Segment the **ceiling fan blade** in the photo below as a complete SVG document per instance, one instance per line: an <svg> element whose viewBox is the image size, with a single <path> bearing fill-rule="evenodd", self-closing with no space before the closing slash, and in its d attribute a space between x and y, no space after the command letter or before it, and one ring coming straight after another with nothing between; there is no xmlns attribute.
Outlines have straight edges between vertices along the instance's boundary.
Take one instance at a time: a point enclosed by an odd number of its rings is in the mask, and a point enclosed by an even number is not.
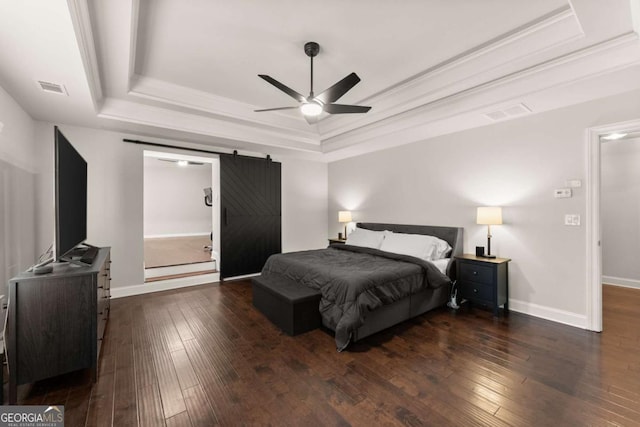
<svg viewBox="0 0 640 427"><path fill-rule="evenodd" d="M322 101L322 103L327 104L331 103L337 100L341 97L359 82L360 80L356 73L352 73L347 76L335 84L318 95L313 98Z"/></svg>
<svg viewBox="0 0 640 427"><path fill-rule="evenodd" d="M323 110L328 113L333 114L358 113L365 113L367 112L372 108L369 106L349 105L337 104L328 104L323 106Z"/></svg>
<svg viewBox="0 0 640 427"><path fill-rule="evenodd" d="M266 109L262 109L254 110L254 112L262 112L271 111L284 110L295 109L299 109L299 107L298 106L294 106L292 107L279 107Z"/></svg>
<svg viewBox="0 0 640 427"><path fill-rule="evenodd" d="M266 81L295 99L299 102L305 102L306 98L294 90L267 75L257 75L261 78Z"/></svg>
<svg viewBox="0 0 640 427"><path fill-rule="evenodd" d="M308 116L303 114L303 116L307 122L307 123L311 125L316 124L319 120L319 116Z"/></svg>

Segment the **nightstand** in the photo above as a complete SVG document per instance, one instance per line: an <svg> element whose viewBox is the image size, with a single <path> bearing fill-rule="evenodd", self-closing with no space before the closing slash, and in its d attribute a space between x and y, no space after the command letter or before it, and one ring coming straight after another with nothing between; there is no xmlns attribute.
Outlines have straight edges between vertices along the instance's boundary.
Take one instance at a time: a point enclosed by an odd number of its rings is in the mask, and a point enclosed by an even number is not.
<svg viewBox="0 0 640 427"><path fill-rule="evenodd" d="M505 258L484 258L469 254L465 254L455 257L457 261L457 284L458 294L461 299L466 299L470 302L489 307L493 309L493 314L498 317L500 307L503 307L504 314L508 314L508 263L512 260Z"/></svg>
<svg viewBox="0 0 640 427"><path fill-rule="evenodd" d="M330 245L333 244L345 244L346 240L347 239L329 238L328 240Z"/></svg>

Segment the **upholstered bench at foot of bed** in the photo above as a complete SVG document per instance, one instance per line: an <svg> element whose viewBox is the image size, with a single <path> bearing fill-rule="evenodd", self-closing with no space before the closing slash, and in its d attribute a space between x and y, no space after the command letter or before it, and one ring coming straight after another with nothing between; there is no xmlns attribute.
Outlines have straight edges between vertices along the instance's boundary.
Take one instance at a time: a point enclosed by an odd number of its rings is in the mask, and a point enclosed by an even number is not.
<svg viewBox="0 0 640 427"><path fill-rule="evenodd" d="M297 335L321 327L321 317L319 312L320 292L314 289L280 277L266 277L262 275L252 278L253 305L271 321L289 335Z"/></svg>

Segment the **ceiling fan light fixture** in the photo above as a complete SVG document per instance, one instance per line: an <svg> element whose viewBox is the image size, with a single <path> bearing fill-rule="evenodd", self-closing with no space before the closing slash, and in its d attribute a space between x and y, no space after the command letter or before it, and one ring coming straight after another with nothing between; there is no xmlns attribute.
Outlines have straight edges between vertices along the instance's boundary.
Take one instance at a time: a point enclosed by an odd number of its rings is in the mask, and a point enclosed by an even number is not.
<svg viewBox="0 0 640 427"><path fill-rule="evenodd" d="M308 103L303 103L300 107L300 109L303 115L310 117L314 117L318 116L323 112L323 108L319 103L315 102L306 102Z"/></svg>

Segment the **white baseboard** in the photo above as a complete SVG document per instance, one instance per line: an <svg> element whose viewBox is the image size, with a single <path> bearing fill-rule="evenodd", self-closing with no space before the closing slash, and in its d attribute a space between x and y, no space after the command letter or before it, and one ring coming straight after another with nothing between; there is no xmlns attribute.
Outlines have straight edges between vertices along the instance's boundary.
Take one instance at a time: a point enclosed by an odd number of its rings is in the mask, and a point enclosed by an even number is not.
<svg viewBox="0 0 640 427"><path fill-rule="evenodd" d="M629 279L610 276L602 276L602 283L606 284L624 287L640 289L640 280Z"/></svg>
<svg viewBox="0 0 640 427"><path fill-rule="evenodd" d="M513 311L522 313L552 321L584 329L588 329L586 315L577 314L575 313L539 305L527 302L511 299L509 299L509 309Z"/></svg>
<svg viewBox="0 0 640 427"><path fill-rule="evenodd" d="M210 232L196 232L192 233L185 233L163 234L156 234L144 235L144 239L151 238L162 238L183 237L189 237L204 236L208 236L212 233Z"/></svg>
<svg viewBox="0 0 640 427"><path fill-rule="evenodd" d="M216 270L216 261L214 260L208 262L197 263L181 265L162 267L149 268L145 269L145 279L166 276L181 274L192 273L200 271L212 270Z"/></svg>
<svg viewBox="0 0 640 427"><path fill-rule="evenodd" d="M209 274L164 280L162 280L136 285L121 287L115 287L111 288L111 298L113 299L136 295L144 294L180 288L205 284L215 282L219 282L220 278L219 273L212 273Z"/></svg>

